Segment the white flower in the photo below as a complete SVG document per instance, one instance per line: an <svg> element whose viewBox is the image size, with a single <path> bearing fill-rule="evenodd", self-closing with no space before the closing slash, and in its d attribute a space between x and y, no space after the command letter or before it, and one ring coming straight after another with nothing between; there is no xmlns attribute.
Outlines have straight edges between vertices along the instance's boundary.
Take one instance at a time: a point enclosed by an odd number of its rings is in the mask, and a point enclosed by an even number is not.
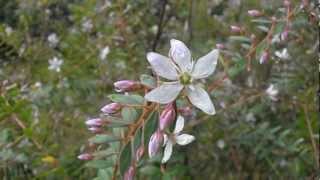
<svg viewBox="0 0 320 180"><path fill-rule="evenodd" d="M13 30L10 26L6 25L5 28L5 33L8 35L6 36L10 36L12 34Z"/></svg>
<svg viewBox="0 0 320 180"><path fill-rule="evenodd" d="M271 42L272 44L279 43L281 42L280 35L282 34L278 33L280 34L275 34L272 39Z"/></svg>
<svg viewBox="0 0 320 180"><path fill-rule="evenodd" d="M90 32L92 30L93 26L92 20L90 19L84 18L82 25L82 30L85 32Z"/></svg>
<svg viewBox="0 0 320 180"><path fill-rule="evenodd" d="M56 33L52 33L47 37L48 43L49 41L49 46L52 47L56 47L59 42L59 39Z"/></svg>
<svg viewBox="0 0 320 180"><path fill-rule="evenodd" d="M290 56L287 50L287 48L285 48L281 51L277 51L276 50L275 55L281 59L282 59L286 60L290 58Z"/></svg>
<svg viewBox="0 0 320 180"><path fill-rule="evenodd" d="M104 48L100 50L100 52L99 56L100 60L105 60L110 51L110 50L109 46L108 46L104 47Z"/></svg>
<svg viewBox="0 0 320 180"><path fill-rule="evenodd" d="M211 100L207 92L202 88L194 83L195 80L206 78L214 72L216 67L219 54L219 51L215 49L210 52L206 55L200 58L195 62L192 60L191 53L184 43L178 40L173 39L170 41L171 47L169 53L170 58L166 57L154 52L147 53L147 58L153 69L158 75L164 78L173 81L171 82L165 82L160 86L148 93L145 97L148 101L156 102L162 104L166 104L175 100L182 90L184 90L190 101L193 105L200 109L204 112L211 115L215 114L215 109Z"/></svg>
<svg viewBox="0 0 320 180"><path fill-rule="evenodd" d="M276 89L272 83L267 89L266 92L270 99L274 101L278 100L277 99L278 92L279 92L277 88Z"/></svg>
<svg viewBox="0 0 320 180"><path fill-rule="evenodd" d="M188 144L195 140L195 137L191 135L187 134L181 134L179 133L183 130L184 124L184 118L181 116L180 115L177 119L175 127L173 133L168 135L164 134L164 147L165 145L164 154L162 159L162 163L166 163L170 158L172 154L173 146L173 145L178 144L183 146Z"/></svg>
<svg viewBox="0 0 320 180"><path fill-rule="evenodd" d="M54 57L51 59L49 59L49 65L48 69L53 71L60 72L61 70L61 65L63 64L63 60L61 59L56 58L58 57Z"/></svg>
<svg viewBox="0 0 320 180"><path fill-rule="evenodd" d="M225 141L223 139L219 139L217 142L217 146L218 148L223 149L225 146Z"/></svg>

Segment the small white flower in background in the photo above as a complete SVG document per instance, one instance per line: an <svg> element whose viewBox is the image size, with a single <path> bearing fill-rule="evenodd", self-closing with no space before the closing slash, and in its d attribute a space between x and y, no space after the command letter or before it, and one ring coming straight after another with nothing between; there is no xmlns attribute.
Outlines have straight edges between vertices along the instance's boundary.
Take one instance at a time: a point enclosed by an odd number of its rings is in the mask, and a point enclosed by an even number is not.
<svg viewBox="0 0 320 180"><path fill-rule="evenodd" d="M223 139L219 139L216 144L218 148L223 149L224 149L225 145L225 141Z"/></svg>
<svg viewBox="0 0 320 180"><path fill-rule="evenodd" d="M289 52L288 54L287 48L283 48L285 49L282 49L282 51L276 51L275 54L278 58L285 60L289 59L290 57Z"/></svg>
<svg viewBox="0 0 320 180"><path fill-rule="evenodd" d="M257 120L256 119L253 113L251 112L247 114L245 118L245 121L249 123L253 123Z"/></svg>
<svg viewBox="0 0 320 180"><path fill-rule="evenodd" d="M164 134L164 147L165 145L164 154L162 159L162 163L166 163L170 158L172 154L173 146L176 144L183 146L188 144L195 140L195 137L191 135L187 134L181 134L182 129L183 131L184 125L184 118L181 116L180 115L177 119L175 127L173 133L166 135L168 134Z"/></svg>
<svg viewBox="0 0 320 180"><path fill-rule="evenodd" d="M110 50L109 46L108 46L104 47L104 48L100 50L100 52L99 56L100 60L105 60L110 51Z"/></svg>
<svg viewBox="0 0 320 180"><path fill-rule="evenodd" d="M190 101L193 105L200 109L204 112L211 115L215 114L215 109L213 104L207 92L200 86L195 84L194 81L206 78L214 72L216 68L217 62L219 55L219 51L215 49L211 51L206 55L200 58L195 62L192 60L191 53L184 43L178 40L172 39L170 41L171 47L169 53L169 58L154 52L147 53L147 59L151 65L153 70L160 76L164 78L173 81L169 82L164 82L163 84L149 92L145 97L148 101L155 102L162 104L166 104L171 102L175 100L182 90L184 90Z"/></svg>
<svg viewBox="0 0 320 180"><path fill-rule="evenodd" d="M276 89L272 83L271 86L270 84L266 91L266 93L269 97L271 100L276 101L277 101L277 97L278 93L279 92L277 88Z"/></svg>
<svg viewBox="0 0 320 180"><path fill-rule="evenodd" d="M92 20L90 19L84 18L82 25L82 30L85 32L90 32L92 30L93 26Z"/></svg>
<svg viewBox="0 0 320 180"><path fill-rule="evenodd" d="M272 39L271 42L273 44L282 42L281 41L280 37L282 35L279 33L277 34L275 34Z"/></svg>
<svg viewBox="0 0 320 180"><path fill-rule="evenodd" d="M59 41L59 39L56 33L52 33L47 37L48 43L49 41L49 46L52 47L56 47L58 45Z"/></svg>
<svg viewBox="0 0 320 180"><path fill-rule="evenodd" d="M6 36L10 36L12 34L13 30L10 26L6 25L5 28L5 33L8 35Z"/></svg>
<svg viewBox="0 0 320 180"><path fill-rule="evenodd" d="M53 59L49 59L49 65L48 69L52 71L60 72L61 70L61 65L63 64L63 60L56 57L51 58Z"/></svg>

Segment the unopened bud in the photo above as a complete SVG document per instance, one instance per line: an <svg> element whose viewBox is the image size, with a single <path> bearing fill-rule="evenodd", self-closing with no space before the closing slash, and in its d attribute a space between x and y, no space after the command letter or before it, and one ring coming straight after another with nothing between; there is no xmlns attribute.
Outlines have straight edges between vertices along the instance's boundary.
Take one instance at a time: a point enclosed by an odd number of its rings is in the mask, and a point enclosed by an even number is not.
<svg viewBox="0 0 320 180"><path fill-rule="evenodd" d="M282 41L286 41L288 37L289 32L289 28L287 26L281 34L280 33L280 38Z"/></svg>
<svg viewBox="0 0 320 180"><path fill-rule="evenodd" d="M172 123L170 122L173 122L176 116L175 108L174 107L172 103L171 103L167 105L166 105L165 109L162 112L159 119L159 129L162 131L166 128Z"/></svg>
<svg viewBox="0 0 320 180"><path fill-rule="evenodd" d="M97 126L95 127L101 126L105 123L104 122L102 119L98 118L93 118L95 119L90 119L85 122L87 124L85 125L92 126Z"/></svg>
<svg viewBox="0 0 320 180"><path fill-rule="evenodd" d="M135 172L135 168L132 166L131 165L125 173L124 176L124 180L134 180Z"/></svg>
<svg viewBox="0 0 320 180"><path fill-rule="evenodd" d="M108 114L112 114L116 113L120 111L122 107L122 105L118 103L112 103L108 104L101 108L101 111L104 113Z"/></svg>
<svg viewBox="0 0 320 180"><path fill-rule="evenodd" d="M252 17L258 17L262 15L262 13L258 10L252 9L254 10L248 10L248 14Z"/></svg>
<svg viewBox="0 0 320 180"><path fill-rule="evenodd" d="M240 33L242 31L240 27L238 26L232 25L231 27L230 25L231 32L236 33Z"/></svg>
<svg viewBox="0 0 320 180"><path fill-rule="evenodd" d="M92 160L93 159L93 155L88 153L83 153L85 154L80 154L78 157L78 159L83 160Z"/></svg>
<svg viewBox="0 0 320 180"><path fill-rule="evenodd" d="M290 0L284 0L283 3L285 7L290 7L291 3Z"/></svg>
<svg viewBox="0 0 320 180"><path fill-rule="evenodd" d="M217 49L221 50L225 49L225 48L224 44L218 43L217 42L216 47Z"/></svg>
<svg viewBox="0 0 320 180"><path fill-rule="evenodd" d="M127 80L120 80L122 81L118 81L114 83L115 90L118 92L126 92L133 91L137 90L141 88L141 84L135 81Z"/></svg>
<svg viewBox="0 0 320 180"><path fill-rule="evenodd" d="M145 148L143 145L139 147L136 152L136 157L135 155L136 159L136 162L140 161L140 160L144 154Z"/></svg>
<svg viewBox="0 0 320 180"><path fill-rule="evenodd" d="M94 127L90 127L87 129L93 133L98 134L103 132L103 129L102 128L93 126Z"/></svg>
<svg viewBox="0 0 320 180"><path fill-rule="evenodd" d="M269 54L268 50L264 50L266 51L263 51L261 56L259 60L260 64L264 64L269 58L270 55Z"/></svg>
<svg viewBox="0 0 320 180"><path fill-rule="evenodd" d="M151 137L150 137L148 149L149 157L151 158L157 154L159 150L163 143L163 133L159 130L158 130L154 133L153 133Z"/></svg>

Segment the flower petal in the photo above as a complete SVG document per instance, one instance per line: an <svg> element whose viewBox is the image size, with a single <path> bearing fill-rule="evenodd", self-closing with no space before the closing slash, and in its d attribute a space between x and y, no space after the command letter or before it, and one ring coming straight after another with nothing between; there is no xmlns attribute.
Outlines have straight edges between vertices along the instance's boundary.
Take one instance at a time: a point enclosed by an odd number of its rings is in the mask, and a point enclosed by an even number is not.
<svg viewBox="0 0 320 180"><path fill-rule="evenodd" d="M178 116L176 123L175 128L173 132L174 134L178 134L179 133L183 130L184 124L184 118L182 116Z"/></svg>
<svg viewBox="0 0 320 180"><path fill-rule="evenodd" d="M166 163L170 158L172 154L173 147L173 143L169 140L166 145L165 149L164 150L164 154L161 162L164 163Z"/></svg>
<svg viewBox="0 0 320 180"><path fill-rule="evenodd" d="M195 137L191 135L187 134L182 134L178 136L176 136L176 140L177 144L182 145L186 145L190 143L195 140Z"/></svg>
<svg viewBox="0 0 320 180"><path fill-rule="evenodd" d="M156 102L162 104L166 104L171 102L176 99L183 87L184 86L177 82L173 82L175 83L168 84L164 84L154 89L150 92L145 95L145 99L152 102Z"/></svg>
<svg viewBox="0 0 320 180"><path fill-rule="evenodd" d="M198 79L205 78L212 74L216 68L217 62L219 55L219 51L216 49L213 50L204 56L198 59L193 70L192 74L195 79Z"/></svg>
<svg viewBox="0 0 320 180"><path fill-rule="evenodd" d="M215 109L213 104L207 92L202 88L198 86L192 86L187 88L187 94L189 99L193 105L200 109L204 112L208 114L213 115L215 114Z"/></svg>
<svg viewBox="0 0 320 180"><path fill-rule="evenodd" d="M175 39L171 39L170 42L171 47L169 53L169 55L173 60L180 68L182 72L190 72L192 68L191 56L191 52L183 42Z"/></svg>
<svg viewBox="0 0 320 180"><path fill-rule="evenodd" d="M175 66L173 62L168 58L164 56L157 53L151 52L147 54L147 59L151 65L153 70L160 76L167 79L171 80L175 80L178 78L178 74L175 68Z"/></svg>

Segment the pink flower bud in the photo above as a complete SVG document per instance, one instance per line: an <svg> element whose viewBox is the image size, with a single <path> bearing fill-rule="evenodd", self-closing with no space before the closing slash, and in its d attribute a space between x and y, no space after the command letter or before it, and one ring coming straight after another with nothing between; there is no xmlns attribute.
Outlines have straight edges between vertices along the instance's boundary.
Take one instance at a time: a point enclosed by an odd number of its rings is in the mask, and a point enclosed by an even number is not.
<svg viewBox="0 0 320 180"><path fill-rule="evenodd" d="M291 3L290 0L284 0L283 2L285 7L290 7Z"/></svg>
<svg viewBox="0 0 320 180"><path fill-rule="evenodd" d="M80 154L78 157L78 159L83 160L92 160L93 159L93 155L88 153L83 153L85 154Z"/></svg>
<svg viewBox="0 0 320 180"><path fill-rule="evenodd" d="M282 41L286 41L288 37L289 32L289 28L287 26L281 34L280 33L280 38Z"/></svg>
<svg viewBox="0 0 320 180"><path fill-rule="evenodd" d="M252 10L248 10L248 14L253 17L258 17L262 15L263 14L259 11L254 9Z"/></svg>
<svg viewBox="0 0 320 180"><path fill-rule="evenodd" d="M178 111L181 115L185 117L192 116L193 112L192 113L192 108L190 107L182 107L184 108L179 108Z"/></svg>
<svg viewBox="0 0 320 180"><path fill-rule="evenodd" d="M240 33L242 31L240 27L238 26L232 25L231 27L230 25L231 32L236 33Z"/></svg>
<svg viewBox="0 0 320 180"><path fill-rule="evenodd" d="M140 83L136 82L137 81L125 80L120 80L122 81L118 81L114 83L115 89L118 92L123 92L134 91L140 89L141 87Z"/></svg>
<svg viewBox="0 0 320 180"><path fill-rule="evenodd" d="M269 58L270 55L269 54L268 50L267 50L263 51L263 52L259 60L260 64L264 64Z"/></svg>
<svg viewBox="0 0 320 180"><path fill-rule="evenodd" d="M87 124L85 125L92 126L101 126L105 123L104 122L102 119L98 118L93 118L95 119L90 119L85 122Z"/></svg>
<svg viewBox="0 0 320 180"><path fill-rule="evenodd" d="M159 129L162 131L166 128L172 123L170 122L173 122L176 117L176 114L175 109L172 103L171 103L167 105L166 105L165 109L162 112L159 119Z"/></svg>
<svg viewBox="0 0 320 180"><path fill-rule="evenodd" d="M132 166L131 165L125 173L124 176L124 180L133 180L135 175L135 168Z"/></svg>
<svg viewBox="0 0 320 180"><path fill-rule="evenodd" d="M87 129L93 133L98 134L103 132L103 129L99 127L94 127L94 126Z"/></svg>
<svg viewBox="0 0 320 180"><path fill-rule="evenodd" d="M225 48L224 44L218 43L216 44L216 48L221 50L225 49Z"/></svg>
<svg viewBox="0 0 320 180"><path fill-rule="evenodd" d="M122 107L121 104L117 103L112 103L108 104L101 108L101 111L104 113L108 114L112 114L116 113L121 110Z"/></svg>
<svg viewBox="0 0 320 180"><path fill-rule="evenodd" d="M145 149L143 145L139 147L136 152L136 157L135 155L136 159L137 162L140 161L140 160L144 154Z"/></svg>
<svg viewBox="0 0 320 180"><path fill-rule="evenodd" d="M150 137L148 149L149 157L151 158L157 154L159 150L163 143L163 138L164 140L163 133L159 130L158 130L154 133L153 133L151 137Z"/></svg>

